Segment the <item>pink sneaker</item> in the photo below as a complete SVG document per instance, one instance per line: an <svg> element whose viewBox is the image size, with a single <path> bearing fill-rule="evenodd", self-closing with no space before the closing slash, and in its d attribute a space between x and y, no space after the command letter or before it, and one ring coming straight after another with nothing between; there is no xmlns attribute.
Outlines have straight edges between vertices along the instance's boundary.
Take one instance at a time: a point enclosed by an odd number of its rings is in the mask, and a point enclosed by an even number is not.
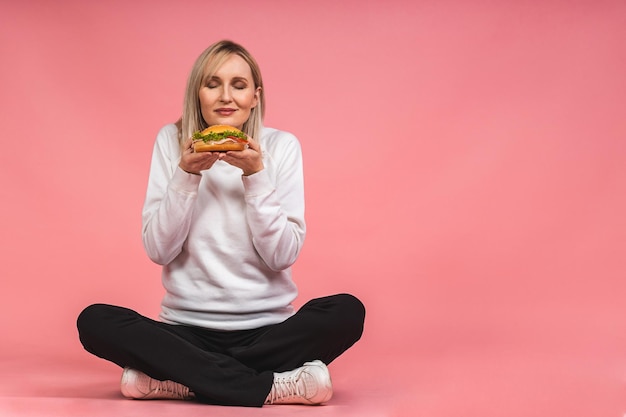
<svg viewBox="0 0 626 417"><path fill-rule="evenodd" d="M321 404L329 400L333 395L332 385L329 372L325 364L318 360L306 363L301 367L294 370L280 373L274 373L274 382L267 398L264 404L301 404L314 405Z"/></svg>
<svg viewBox="0 0 626 417"><path fill-rule="evenodd" d="M166 399L187 400L195 397L188 387L172 381L161 381L154 379L143 373L137 370L126 367L123 372L121 382L121 390L123 395L128 398L135 399Z"/></svg>

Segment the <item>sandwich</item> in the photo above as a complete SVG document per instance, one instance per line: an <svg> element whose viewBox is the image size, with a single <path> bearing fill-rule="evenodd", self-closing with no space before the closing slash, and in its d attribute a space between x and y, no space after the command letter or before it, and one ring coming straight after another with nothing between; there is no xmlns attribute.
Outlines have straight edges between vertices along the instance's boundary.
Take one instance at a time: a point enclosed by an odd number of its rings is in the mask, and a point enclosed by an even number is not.
<svg viewBox="0 0 626 417"><path fill-rule="evenodd" d="M240 151L248 148L248 139L246 134L234 127L227 125L214 125L193 134L193 147L195 152L213 152Z"/></svg>

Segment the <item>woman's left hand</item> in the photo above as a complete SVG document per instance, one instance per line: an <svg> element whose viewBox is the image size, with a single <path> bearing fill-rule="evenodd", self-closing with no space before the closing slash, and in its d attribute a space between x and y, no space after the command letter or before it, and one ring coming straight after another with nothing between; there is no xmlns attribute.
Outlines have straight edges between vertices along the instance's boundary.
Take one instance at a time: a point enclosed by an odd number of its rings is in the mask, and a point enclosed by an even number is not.
<svg viewBox="0 0 626 417"><path fill-rule="evenodd" d="M248 137L248 148L241 151L229 151L224 153L220 153L219 159L229 164L242 169L244 177L245 176L251 175L264 169L262 158L262 154L259 143L255 139Z"/></svg>

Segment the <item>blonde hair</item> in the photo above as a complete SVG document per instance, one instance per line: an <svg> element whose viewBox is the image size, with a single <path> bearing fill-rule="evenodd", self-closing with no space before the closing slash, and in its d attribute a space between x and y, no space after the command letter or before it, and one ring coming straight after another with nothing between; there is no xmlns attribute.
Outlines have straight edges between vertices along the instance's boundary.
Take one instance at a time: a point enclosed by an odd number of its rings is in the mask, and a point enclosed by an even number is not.
<svg viewBox="0 0 626 417"><path fill-rule="evenodd" d="M265 105L263 83L260 69L256 61L244 47L230 40L221 40L208 47L195 61L188 79L184 99L182 116L179 127L179 139L181 144L199 130L203 130L208 127L202 116L199 98L199 91L204 81L214 75L217 70L231 55L236 54L245 60L250 67L255 89L260 88L258 104L252 109L249 117L242 127L242 131L252 138L259 138L262 127Z"/></svg>

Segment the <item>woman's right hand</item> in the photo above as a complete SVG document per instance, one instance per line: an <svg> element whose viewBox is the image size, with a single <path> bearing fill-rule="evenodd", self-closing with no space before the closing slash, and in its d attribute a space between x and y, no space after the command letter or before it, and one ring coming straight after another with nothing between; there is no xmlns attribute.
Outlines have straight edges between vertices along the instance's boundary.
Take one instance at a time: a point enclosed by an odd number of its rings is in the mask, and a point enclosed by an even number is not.
<svg viewBox="0 0 626 417"><path fill-rule="evenodd" d="M200 152L198 153L194 152L192 144L193 142L190 137L183 145L183 149L179 166L183 170L192 174L200 175L200 171L210 169L215 162L219 157L219 152Z"/></svg>

